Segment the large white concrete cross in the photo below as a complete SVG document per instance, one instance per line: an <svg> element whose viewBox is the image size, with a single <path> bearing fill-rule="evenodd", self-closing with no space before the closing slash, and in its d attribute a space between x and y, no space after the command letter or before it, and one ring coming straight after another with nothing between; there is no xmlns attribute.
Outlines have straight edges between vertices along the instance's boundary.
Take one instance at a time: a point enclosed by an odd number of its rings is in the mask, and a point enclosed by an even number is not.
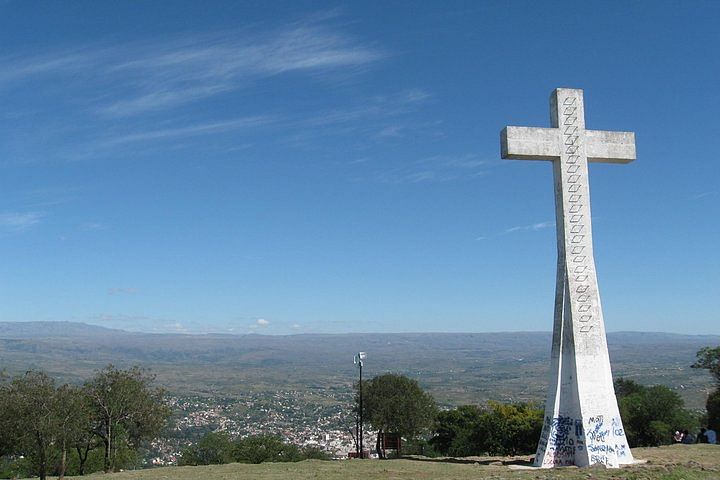
<svg viewBox="0 0 720 480"><path fill-rule="evenodd" d="M545 411L545 420L535 459L535 466L543 467L602 464L613 467L633 462L620 417L614 390L593 254L588 172L588 162L627 163L635 159L634 133L585 130L583 90L561 88L554 91L550 96L551 128L519 127L508 126L501 132L501 154L503 159L552 160L554 176L558 255L552 352L551 357L551 378Z"/></svg>

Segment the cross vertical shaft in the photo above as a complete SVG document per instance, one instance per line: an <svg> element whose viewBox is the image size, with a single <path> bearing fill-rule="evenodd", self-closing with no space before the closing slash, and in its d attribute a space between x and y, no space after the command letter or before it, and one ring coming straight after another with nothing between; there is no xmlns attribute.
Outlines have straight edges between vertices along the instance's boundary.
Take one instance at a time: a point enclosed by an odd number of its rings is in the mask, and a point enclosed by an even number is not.
<svg viewBox="0 0 720 480"><path fill-rule="evenodd" d="M510 159L551 160L553 164L558 250L553 338L551 358L551 377L545 411L545 420L535 459L535 466L542 467L602 464L612 468L633 461L623 429L615 396L593 255L588 172L588 161L626 163L635 159L634 134L627 132L589 131L585 129L583 91L576 89L556 89L550 98L551 128L506 127L501 134L502 157Z"/></svg>

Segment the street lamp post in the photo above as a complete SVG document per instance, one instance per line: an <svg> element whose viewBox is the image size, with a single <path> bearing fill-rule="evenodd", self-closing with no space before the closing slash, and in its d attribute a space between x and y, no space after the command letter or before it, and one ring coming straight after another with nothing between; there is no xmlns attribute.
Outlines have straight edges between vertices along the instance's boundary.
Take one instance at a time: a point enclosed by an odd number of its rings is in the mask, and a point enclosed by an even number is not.
<svg viewBox="0 0 720 480"><path fill-rule="evenodd" d="M366 357L366 352L358 352L354 358L354 364L358 366L359 370L359 421L358 446L359 450L358 454L358 458L364 458L363 439L363 397L362 374L363 361Z"/></svg>

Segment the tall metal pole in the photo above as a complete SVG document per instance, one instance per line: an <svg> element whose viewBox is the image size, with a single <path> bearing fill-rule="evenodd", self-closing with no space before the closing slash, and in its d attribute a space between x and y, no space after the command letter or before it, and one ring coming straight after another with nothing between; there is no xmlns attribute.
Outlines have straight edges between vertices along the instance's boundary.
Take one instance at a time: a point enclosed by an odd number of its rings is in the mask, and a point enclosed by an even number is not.
<svg viewBox="0 0 720 480"><path fill-rule="evenodd" d="M357 433L357 440L356 446L358 450L358 458L364 458L363 443L363 400L362 377L363 360L367 357L365 352L358 352L353 359L353 363L359 367L359 375L360 379L359 384L359 411L356 417L356 428L359 423L359 430Z"/></svg>
<svg viewBox="0 0 720 480"><path fill-rule="evenodd" d="M361 359L359 365L359 375L360 379L359 388L360 399L359 403L360 415L360 423L359 442L360 454L359 458L364 458L363 441L363 403L362 380L362 368L363 364Z"/></svg>
<svg viewBox="0 0 720 480"><path fill-rule="evenodd" d="M359 446L359 412L356 412L355 435L354 439L355 443L356 453L356 457L354 458L359 458L359 451L360 453Z"/></svg>

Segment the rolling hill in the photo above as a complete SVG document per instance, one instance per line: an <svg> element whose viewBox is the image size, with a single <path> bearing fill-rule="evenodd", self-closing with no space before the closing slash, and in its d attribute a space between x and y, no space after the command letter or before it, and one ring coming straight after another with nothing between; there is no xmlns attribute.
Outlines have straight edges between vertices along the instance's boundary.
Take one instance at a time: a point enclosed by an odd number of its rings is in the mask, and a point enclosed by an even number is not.
<svg viewBox="0 0 720 480"><path fill-rule="evenodd" d="M120 366L140 365L152 369L161 384L173 392L215 395L230 395L245 391L349 389L357 376L351 359L359 349L368 353L364 371L368 377L389 371L401 373L416 378L444 404L478 403L488 399L507 400L544 400L549 359L550 332L472 333L310 334L284 336L246 335L197 335L136 333L71 322L0 322L0 360L6 373L15 374L30 369L42 369L64 381L80 382L108 363ZM690 408L702 408L711 381L708 373L689 368L697 350L704 346L720 344L720 336L637 332L609 333L608 342L615 376L624 376L646 384L663 384L679 391Z"/></svg>

